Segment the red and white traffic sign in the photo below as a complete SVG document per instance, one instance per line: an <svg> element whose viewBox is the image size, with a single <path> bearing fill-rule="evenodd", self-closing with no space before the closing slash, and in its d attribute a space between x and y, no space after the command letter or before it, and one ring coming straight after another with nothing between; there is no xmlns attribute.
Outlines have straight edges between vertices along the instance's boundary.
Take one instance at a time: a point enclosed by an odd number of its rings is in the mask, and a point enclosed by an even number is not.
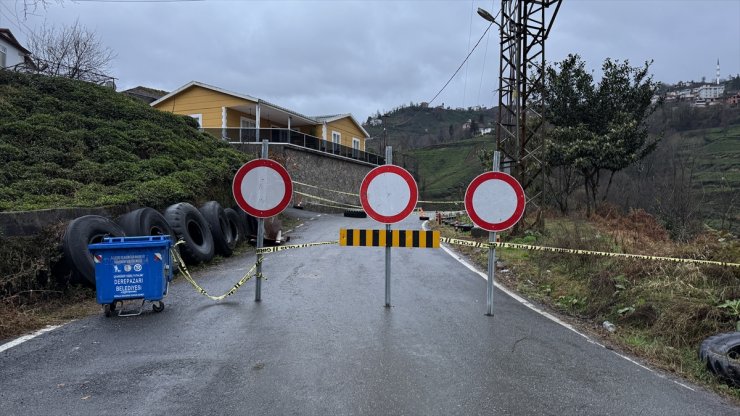
<svg viewBox="0 0 740 416"><path fill-rule="evenodd" d="M518 181L510 175L502 172L486 172L476 177L467 188L465 196L465 208L473 223L486 230L496 232L508 229L515 225L523 217L525 206L525 195L522 187Z"/></svg>
<svg viewBox="0 0 740 416"><path fill-rule="evenodd" d="M366 175L361 184L360 195L362 207L369 216L379 222L389 224L400 222L413 212L418 200L418 188L416 182L411 174L403 168L393 165L383 165L373 169Z"/></svg>
<svg viewBox="0 0 740 416"><path fill-rule="evenodd" d="M236 173L232 185L233 195L238 206L247 213L258 218L267 218L279 214L288 206L293 192L292 181L286 169L277 162L267 159L255 159L243 165Z"/></svg>

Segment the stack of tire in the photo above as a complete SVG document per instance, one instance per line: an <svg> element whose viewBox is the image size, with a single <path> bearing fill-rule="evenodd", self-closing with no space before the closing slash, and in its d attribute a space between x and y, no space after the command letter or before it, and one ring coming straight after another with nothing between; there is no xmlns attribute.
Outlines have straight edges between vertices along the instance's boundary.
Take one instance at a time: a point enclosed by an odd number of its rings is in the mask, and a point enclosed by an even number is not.
<svg viewBox="0 0 740 416"><path fill-rule="evenodd" d="M367 216L366 212L364 210L360 209L359 210L355 209L349 209L344 211L343 215L344 217L359 218L366 218Z"/></svg>
<svg viewBox="0 0 740 416"><path fill-rule="evenodd" d="M72 220L67 226L62 242L64 259L72 271L74 280L95 286L95 269L93 259L87 245L102 242L104 237L146 236L169 235L174 241L183 240L184 244L177 246L186 264L196 264L208 262L216 255L226 257L231 256L236 246L243 242L248 242L249 236L256 233L256 220L241 210L225 209L216 201L210 201L197 208L190 204L184 202L171 205L162 213L148 207L138 209L121 216L114 221L98 215L87 215Z"/></svg>

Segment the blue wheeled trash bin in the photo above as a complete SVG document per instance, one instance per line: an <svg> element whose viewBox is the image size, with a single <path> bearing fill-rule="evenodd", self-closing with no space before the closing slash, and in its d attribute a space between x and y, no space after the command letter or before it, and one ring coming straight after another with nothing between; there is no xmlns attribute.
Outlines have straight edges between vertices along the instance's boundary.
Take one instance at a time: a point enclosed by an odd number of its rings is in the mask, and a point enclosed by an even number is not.
<svg viewBox="0 0 740 416"><path fill-rule="evenodd" d="M162 299L166 294L173 275L171 254L172 242L169 236L146 236L144 237L105 237L102 243L92 244L88 246L95 262L96 294L97 302L102 305L106 316L110 316L123 301L142 300L138 312L126 313L121 309L118 315L123 316L140 314L146 301L153 302L152 308L156 312L160 312L165 308Z"/></svg>

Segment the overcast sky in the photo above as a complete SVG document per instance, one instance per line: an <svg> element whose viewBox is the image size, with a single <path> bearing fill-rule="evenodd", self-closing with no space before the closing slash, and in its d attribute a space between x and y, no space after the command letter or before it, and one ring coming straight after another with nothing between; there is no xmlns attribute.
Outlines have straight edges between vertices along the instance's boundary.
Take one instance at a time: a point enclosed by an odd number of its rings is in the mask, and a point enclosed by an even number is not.
<svg viewBox="0 0 740 416"><path fill-rule="evenodd" d="M475 13L480 6L496 14L500 8L500 0L475 1L237 1L163 2L135 0L62 2L39 10L24 20L18 0L0 0L0 27L9 27L22 42L45 25L71 25L75 20L97 32L103 44L113 49L117 55L110 72L116 77L119 90L141 85L170 91L194 80L264 99L308 115L352 113L360 120L408 102L429 101L451 76L489 24ZM636 65L652 58L654 79L670 83L686 80L714 79L717 59L721 62L721 77L740 73L740 0L564 0L546 45L547 61L560 61L569 53L579 53L590 67L597 70L605 58L626 59ZM495 105L498 70L498 32L495 25L464 67L434 103L454 107Z"/></svg>

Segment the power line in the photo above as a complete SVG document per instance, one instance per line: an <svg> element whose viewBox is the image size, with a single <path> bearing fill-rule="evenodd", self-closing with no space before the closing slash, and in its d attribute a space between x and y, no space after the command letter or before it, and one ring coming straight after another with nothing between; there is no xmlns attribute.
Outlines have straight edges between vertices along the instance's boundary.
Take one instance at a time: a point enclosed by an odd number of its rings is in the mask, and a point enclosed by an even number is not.
<svg viewBox="0 0 740 416"><path fill-rule="evenodd" d="M192 2L204 2L208 0L73 0L76 2L83 3L81 2L100 3L169 3Z"/></svg>
<svg viewBox="0 0 740 416"><path fill-rule="evenodd" d="M480 96L482 88L483 79L484 77L487 57L487 53L490 39L490 33L486 39L486 44L481 72L481 76L479 85L479 89L477 98L476 102L479 106L481 104L480 100ZM491 5L493 10L494 6L495 0L493 0ZM494 19L495 20L500 13L500 9L499 12Z"/></svg>
<svg viewBox="0 0 740 416"><path fill-rule="evenodd" d="M493 24L491 21L486 29L483 34L478 40L474 46L470 51L463 61L450 78L433 98L429 102L430 105L444 90L454 78L465 64L468 60L477 47L488 32Z"/></svg>
<svg viewBox="0 0 740 416"><path fill-rule="evenodd" d="M86 2L93 3L168 3L191 2L204 2L208 0L74 0L75 2L82 3Z"/></svg>
<svg viewBox="0 0 740 416"><path fill-rule="evenodd" d="M467 88L469 65L465 65L465 69L464 86L463 91L463 95L462 106L465 107ZM469 27L469 36L467 46L468 50L470 47L470 39L472 36L472 29L474 4L474 0L471 0L471 9Z"/></svg>

